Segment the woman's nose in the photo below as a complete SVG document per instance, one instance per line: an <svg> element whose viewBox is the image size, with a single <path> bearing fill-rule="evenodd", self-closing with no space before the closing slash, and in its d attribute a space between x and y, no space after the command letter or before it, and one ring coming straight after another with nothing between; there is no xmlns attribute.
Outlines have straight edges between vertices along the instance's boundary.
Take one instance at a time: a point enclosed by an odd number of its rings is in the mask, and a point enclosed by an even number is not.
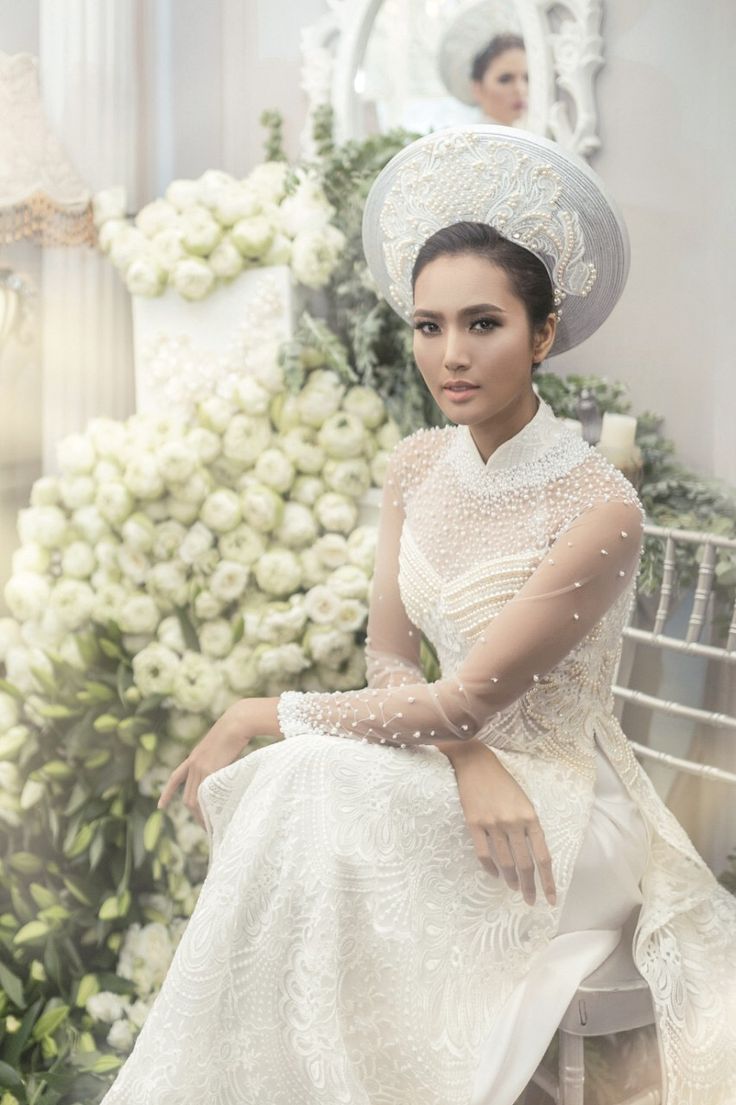
<svg viewBox="0 0 736 1105"><path fill-rule="evenodd" d="M468 364L468 357L464 344L462 335L449 329L447 333L444 352L444 363L446 368L454 368L464 366Z"/></svg>

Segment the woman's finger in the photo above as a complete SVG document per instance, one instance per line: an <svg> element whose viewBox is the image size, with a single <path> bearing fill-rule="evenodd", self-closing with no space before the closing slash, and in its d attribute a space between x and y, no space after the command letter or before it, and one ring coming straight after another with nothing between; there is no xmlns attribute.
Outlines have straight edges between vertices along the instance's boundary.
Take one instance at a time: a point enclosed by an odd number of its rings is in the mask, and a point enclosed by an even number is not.
<svg viewBox="0 0 736 1105"><path fill-rule="evenodd" d="M484 829L480 826L470 824L469 828L473 841L477 855L483 867L494 877L498 877L499 871L491 855L488 837Z"/></svg>
<svg viewBox="0 0 736 1105"><path fill-rule="evenodd" d="M534 904L536 893L534 874L534 863L529 849L528 840L524 826L517 829L507 831L510 852L514 860L522 894L527 904Z"/></svg>
<svg viewBox="0 0 736 1105"><path fill-rule="evenodd" d="M496 863L509 887L513 889L518 889L518 877L515 862L511 853L506 833L496 825L486 827L495 855Z"/></svg>
<svg viewBox="0 0 736 1105"><path fill-rule="evenodd" d="M188 760L185 760L173 770L162 791L157 804L157 808L164 808L168 803L184 777L186 776L188 768Z"/></svg>
<svg viewBox="0 0 736 1105"><path fill-rule="evenodd" d="M545 835L541 827L538 823L528 827L527 832L530 848L536 864L543 890L550 904L556 905L556 890L553 873L551 856L547 847Z"/></svg>

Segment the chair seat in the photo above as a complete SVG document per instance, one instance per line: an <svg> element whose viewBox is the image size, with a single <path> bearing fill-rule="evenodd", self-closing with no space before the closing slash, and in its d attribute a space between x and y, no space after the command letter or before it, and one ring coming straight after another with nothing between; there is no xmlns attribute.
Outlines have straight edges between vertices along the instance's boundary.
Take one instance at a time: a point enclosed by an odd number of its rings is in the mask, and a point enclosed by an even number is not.
<svg viewBox="0 0 736 1105"><path fill-rule="evenodd" d="M654 1023L654 1009L648 984L637 968L632 955L632 941L640 910L636 909L623 927L620 942L607 958L581 982L560 1023L560 1029L577 1035L591 1036L637 1028Z"/></svg>

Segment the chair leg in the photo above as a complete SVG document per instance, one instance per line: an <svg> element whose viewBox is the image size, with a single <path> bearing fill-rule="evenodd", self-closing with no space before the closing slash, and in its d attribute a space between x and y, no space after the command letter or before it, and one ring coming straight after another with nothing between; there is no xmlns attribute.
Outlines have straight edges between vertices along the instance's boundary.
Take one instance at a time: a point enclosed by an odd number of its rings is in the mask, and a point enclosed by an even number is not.
<svg viewBox="0 0 736 1105"><path fill-rule="evenodd" d="M584 1105L584 1038L559 1029L559 1063L558 1067L559 1085L559 1105Z"/></svg>

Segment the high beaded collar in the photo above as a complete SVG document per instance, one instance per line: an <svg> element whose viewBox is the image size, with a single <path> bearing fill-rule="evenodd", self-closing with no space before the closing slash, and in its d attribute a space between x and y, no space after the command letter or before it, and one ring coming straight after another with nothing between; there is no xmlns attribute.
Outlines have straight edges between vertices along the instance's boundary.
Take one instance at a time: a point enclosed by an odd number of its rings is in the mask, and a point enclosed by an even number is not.
<svg viewBox="0 0 736 1105"><path fill-rule="evenodd" d="M457 426L460 448L468 464L473 464L479 473L499 471L535 459L557 442L561 436L570 432L561 420L557 418L552 408L538 395L538 408L532 419L528 422L514 435L498 446L484 463L468 426L463 424Z"/></svg>

